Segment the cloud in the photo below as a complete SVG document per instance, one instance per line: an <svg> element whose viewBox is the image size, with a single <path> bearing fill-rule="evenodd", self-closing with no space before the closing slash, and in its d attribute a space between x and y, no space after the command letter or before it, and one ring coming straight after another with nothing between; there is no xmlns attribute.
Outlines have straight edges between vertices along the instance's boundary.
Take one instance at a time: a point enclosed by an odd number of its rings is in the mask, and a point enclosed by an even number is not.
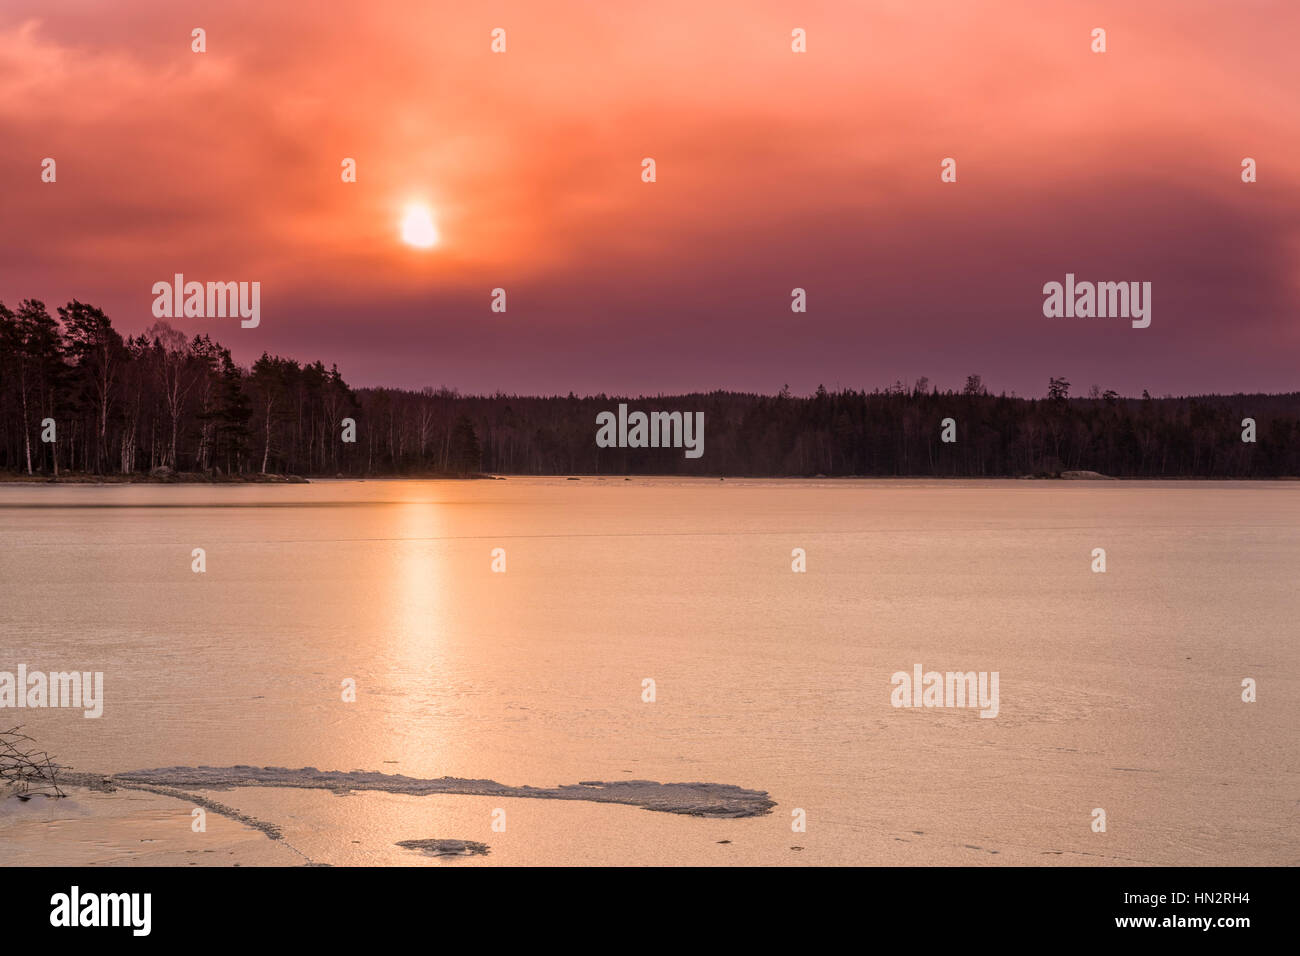
<svg viewBox="0 0 1300 956"><path fill-rule="evenodd" d="M1298 192L1292 95L1300 77L1287 41L1300 19L1293 6L1265 4L1272 25L1201 2L1071 4L931 2L615 6L507 4L487 10L412 2L376 4L306 18L295 3L237 1L185 11L146 2L45 4L17 0L0 19L0 209L0 296L100 301L127 332L147 326L151 283L172 274L262 281L267 306L256 339L209 324L245 360L265 348L336 361L354 380L519 389L808 386L819 380L869 386L920 373L949 384L976 370L994 385L1028 390L1051 372L1123 387L1293 387ZM1044 323L1041 283L1085 268L1105 277L1155 280L1156 319L1144 337ZM396 241L401 208L414 198L431 204L444 242L432 254ZM490 288L510 290L511 313L495 319L486 307ZM1260 162L1260 182L1241 185L1238 164L1248 154ZM809 315L788 313L790 287L809 289ZM957 158L958 183L939 183L939 159ZM489 30L506 27L509 53L490 53ZM808 30L808 54L789 52L791 27ZM1106 26L1109 52L1089 52L1089 31ZM57 158L58 184L38 181L43 156ZM358 160L357 184L339 182L342 157ZM642 157L657 159L658 183L639 182ZM190 52L192 27L208 30L208 53Z"/></svg>

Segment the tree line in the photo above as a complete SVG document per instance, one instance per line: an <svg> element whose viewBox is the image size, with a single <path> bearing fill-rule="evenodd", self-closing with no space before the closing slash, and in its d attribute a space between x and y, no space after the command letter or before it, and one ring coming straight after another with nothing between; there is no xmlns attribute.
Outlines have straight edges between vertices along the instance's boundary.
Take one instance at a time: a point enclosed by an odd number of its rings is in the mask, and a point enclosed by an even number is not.
<svg viewBox="0 0 1300 956"><path fill-rule="evenodd" d="M188 336L161 320L138 336L122 338L101 309L75 300L49 313L42 301L27 299L11 309L0 303L0 471L30 475L192 473L207 475L404 476L486 473L525 474L1005 477L1091 470L1119 477L1267 478L1300 476L1300 394L1125 398L1093 386L1086 397L1071 397L1069 381L1051 377L1044 399L991 394L976 374L959 391L931 388L927 380L868 391L819 389L810 396L716 392L634 399L606 396L464 396L450 389L351 388L336 367L264 354L248 368L207 335ZM671 448L598 448L595 441L597 413L615 410L620 401L643 411L704 412L704 455L694 460Z"/></svg>

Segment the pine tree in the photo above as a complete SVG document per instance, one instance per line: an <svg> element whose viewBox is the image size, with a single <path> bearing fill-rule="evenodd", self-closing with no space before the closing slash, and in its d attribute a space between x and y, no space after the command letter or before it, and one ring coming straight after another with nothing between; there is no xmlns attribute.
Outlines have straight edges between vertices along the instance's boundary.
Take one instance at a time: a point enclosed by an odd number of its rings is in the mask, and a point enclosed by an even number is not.
<svg viewBox="0 0 1300 956"><path fill-rule="evenodd" d="M457 421L452 435L450 459L453 470L458 474L472 474L479 471L481 464L481 449L473 424L467 415L461 415Z"/></svg>

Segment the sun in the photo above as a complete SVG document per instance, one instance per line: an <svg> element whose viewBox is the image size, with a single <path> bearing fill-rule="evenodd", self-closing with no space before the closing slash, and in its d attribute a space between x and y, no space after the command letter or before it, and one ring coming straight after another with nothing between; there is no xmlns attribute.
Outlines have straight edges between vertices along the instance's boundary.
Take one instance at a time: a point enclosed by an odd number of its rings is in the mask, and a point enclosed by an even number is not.
<svg viewBox="0 0 1300 956"><path fill-rule="evenodd" d="M430 248L438 242L439 236L429 208L419 204L411 204L406 208L401 226L402 241L416 248Z"/></svg>

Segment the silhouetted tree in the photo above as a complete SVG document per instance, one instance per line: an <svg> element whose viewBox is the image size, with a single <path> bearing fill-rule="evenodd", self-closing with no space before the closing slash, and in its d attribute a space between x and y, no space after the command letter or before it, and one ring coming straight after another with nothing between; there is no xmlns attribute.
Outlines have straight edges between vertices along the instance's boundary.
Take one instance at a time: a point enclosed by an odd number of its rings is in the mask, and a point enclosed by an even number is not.
<svg viewBox="0 0 1300 956"><path fill-rule="evenodd" d="M471 419L463 413L457 420L451 439L451 462L453 470L461 474L475 473L480 471L482 455L478 437Z"/></svg>
<svg viewBox="0 0 1300 956"><path fill-rule="evenodd" d="M225 462L225 472L233 473L241 469L248 449L249 423L252 417L251 403L243 387L242 373L234 363L229 350L221 350L220 367L216 406L213 413L215 422L214 437L214 459Z"/></svg>

